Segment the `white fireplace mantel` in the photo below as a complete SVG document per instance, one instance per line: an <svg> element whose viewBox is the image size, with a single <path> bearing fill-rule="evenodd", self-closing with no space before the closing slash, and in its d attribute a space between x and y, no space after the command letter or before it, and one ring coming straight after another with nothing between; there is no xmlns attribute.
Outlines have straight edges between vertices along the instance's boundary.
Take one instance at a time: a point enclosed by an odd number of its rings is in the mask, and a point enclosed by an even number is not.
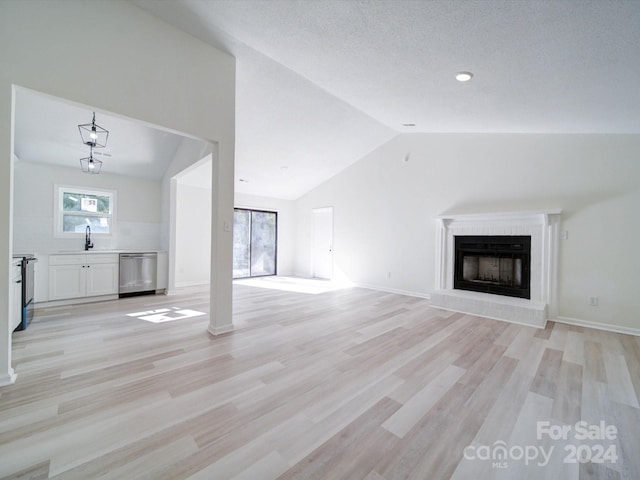
<svg viewBox="0 0 640 480"><path fill-rule="evenodd" d="M544 328L547 319L557 317L557 282L559 233L561 209L533 211L451 215L437 216L436 268L435 291L431 293L431 302L434 307ZM531 236L531 264L530 299L507 297L499 295L459 290L453 289L454 261L454 237L468 235L518 235Z"/></svg>

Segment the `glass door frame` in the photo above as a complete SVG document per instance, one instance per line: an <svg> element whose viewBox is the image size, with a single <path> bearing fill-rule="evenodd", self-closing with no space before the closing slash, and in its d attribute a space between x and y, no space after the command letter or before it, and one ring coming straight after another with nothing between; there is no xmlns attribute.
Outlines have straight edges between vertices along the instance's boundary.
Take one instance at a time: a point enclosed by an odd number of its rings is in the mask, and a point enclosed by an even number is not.
<svg viewBox="0 0 640 480"><path fill-rule="evenodd" d="M234 207L234 225L235 223L235 212L238 211L249 212L250 216L249 241L248 249L249 253L249 263L248 261L249 272L249 276L238 276L240 277L233 276L234 280L272 276L277 276L278 258L278 212L276 211L239 207ZM274 250L274 273L261 274L257 275L252 275L252 255L253 213L260 213L273 214L275 218L275 227ZM235 258L235 251L234 256Z"/></svg>

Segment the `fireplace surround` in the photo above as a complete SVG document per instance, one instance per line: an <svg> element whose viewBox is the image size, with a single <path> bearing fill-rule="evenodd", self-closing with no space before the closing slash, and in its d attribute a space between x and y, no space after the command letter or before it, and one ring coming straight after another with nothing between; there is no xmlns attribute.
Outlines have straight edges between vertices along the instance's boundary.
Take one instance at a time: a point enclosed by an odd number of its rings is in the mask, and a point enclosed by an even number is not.
<svg viewBox="0 0 640 480"><path fill-rule="evenodd" d="M560 218L561 211L556 209L538 211L442 215L436 218L437 228L435 268L436 274L435 287L430 295L431 303L434 307L543 328L549 318L553 319L557 317L557 287L558 253ZM495 292L462 290L454 286L456 267L455 255L456 249L455 237L475 237L473 236L510 237L530 237L529 274L529 296L505 296ZM491 268L500 268L499 264Z"/></svg>

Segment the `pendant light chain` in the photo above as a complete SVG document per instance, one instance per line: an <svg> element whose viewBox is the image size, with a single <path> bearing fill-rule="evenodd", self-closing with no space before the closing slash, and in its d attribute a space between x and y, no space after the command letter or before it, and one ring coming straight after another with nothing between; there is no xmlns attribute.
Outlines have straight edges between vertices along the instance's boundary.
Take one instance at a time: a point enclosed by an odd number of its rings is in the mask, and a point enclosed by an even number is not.
<svg viewBox="0 0 640 480"><path fill-rule="evenodd" d="M90 147L90 156L80 159L81 167L84 173L97 174L101 171L102 161L93 159L93 148L105 148L107 143L109 132L105 129L96 124L96 114L93 112L92 122L88 124L82 124L78 126L82 141L86 145Z"/></svg>

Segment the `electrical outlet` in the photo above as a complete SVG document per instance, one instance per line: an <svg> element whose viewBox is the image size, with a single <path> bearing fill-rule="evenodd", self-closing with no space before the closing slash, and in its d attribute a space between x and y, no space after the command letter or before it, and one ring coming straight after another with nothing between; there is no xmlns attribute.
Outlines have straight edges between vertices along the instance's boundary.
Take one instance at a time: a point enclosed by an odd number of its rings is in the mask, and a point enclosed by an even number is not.
<svg viewBox="0 0 640 480"><path fill-rule="evenodd" d="M589 298L589 302L590 306L598 306L599 302L599 298L597 296L593 296Z"/></svg>
<svg viewBox="0 0 640 480"><path fill-rule="evenodd" d="M389 279L391 279L391 272L388 272L387 277Z"/></svg>
<svg viewBox="0 0 640 480"><path fill-rule="evenodd" d="M563 240L568 240L568 231L564 230L566 231L561 231L560 235L560 239Z"/></svg>

